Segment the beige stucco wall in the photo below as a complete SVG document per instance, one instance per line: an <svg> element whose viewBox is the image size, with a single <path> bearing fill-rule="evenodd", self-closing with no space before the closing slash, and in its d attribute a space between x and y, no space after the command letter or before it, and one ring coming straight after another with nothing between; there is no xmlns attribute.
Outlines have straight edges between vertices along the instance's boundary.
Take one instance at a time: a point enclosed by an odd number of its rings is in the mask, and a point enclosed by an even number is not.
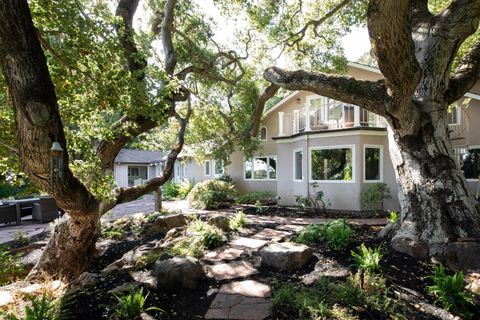
<svg viewBox="0 0 480 320"><path fill-rule="evenodd" d="M115 163L114 170L114 178L116 182L118 187L128 187L127 165Z"/></svg>

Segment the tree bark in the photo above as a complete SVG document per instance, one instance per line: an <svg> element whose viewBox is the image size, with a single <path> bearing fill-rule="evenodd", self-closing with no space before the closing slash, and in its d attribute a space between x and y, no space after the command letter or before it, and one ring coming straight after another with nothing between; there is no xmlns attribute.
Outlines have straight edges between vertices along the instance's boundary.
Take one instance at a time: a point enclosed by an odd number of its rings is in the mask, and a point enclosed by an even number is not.
<svg viewBox="0 0 480 320"><path fill-rule="evenodd" d="M88 215L80 216L73 216L65 215L63 219L56 225L52 235L46 246L40 259L28 277L30 279L41 278L45 275L52 275L56 277L65 277L69 279L75 279L87 266L96 251L95 244L100 235L100 216L98 211Z"/></svg>

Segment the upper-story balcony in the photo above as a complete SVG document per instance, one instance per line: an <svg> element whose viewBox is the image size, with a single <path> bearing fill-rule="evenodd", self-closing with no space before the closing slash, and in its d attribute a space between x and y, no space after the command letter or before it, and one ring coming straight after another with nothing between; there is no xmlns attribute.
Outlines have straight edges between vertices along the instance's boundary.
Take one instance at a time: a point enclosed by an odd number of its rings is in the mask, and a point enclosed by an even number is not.
<svg viewBox="0 0 480 320"><path fill-rule="evenodd" d="M386 122L384 118L366 110L358 106L346 104L332 99L317 96L307 97L307 102L303 108L294 110L288 113L282 112L278 112L279 122L279 129L278 136L287 136L306 131L330 130L337 129L359 127L386 127Z"/></svg>

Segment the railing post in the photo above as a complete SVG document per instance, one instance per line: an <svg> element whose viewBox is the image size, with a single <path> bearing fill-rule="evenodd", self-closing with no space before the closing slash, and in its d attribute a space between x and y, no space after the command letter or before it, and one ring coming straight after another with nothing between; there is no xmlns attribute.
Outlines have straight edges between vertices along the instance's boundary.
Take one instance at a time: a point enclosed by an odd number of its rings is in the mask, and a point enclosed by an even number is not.
<svg viewBox="0 0 480 320"><path fill-rule="evenodd" d="M360 127L360 107L359 107L355 105L354 108L354 127Z"/></svg>
<svg viewBox="0 0 480 320"><path fill-rule="evenodd" d="M311 130L310 115L310 105L311 104L307 103L304 105L305 111L305 131L309 131Z"/></svg>
<svg viewBox="0 0 480 320"><path fill-rule="evenodd" d="M294 110L293 113L294 124L293 127L293 133L298 133L299 131L299 110Z"/></svg>
<svg viewBox="0 0 480 320"><path fill-rule="evenodd" d="M279 122L278 131L279 129L278 135L280 136L284 136L284 112L278 112L278 118Z"/></svg>

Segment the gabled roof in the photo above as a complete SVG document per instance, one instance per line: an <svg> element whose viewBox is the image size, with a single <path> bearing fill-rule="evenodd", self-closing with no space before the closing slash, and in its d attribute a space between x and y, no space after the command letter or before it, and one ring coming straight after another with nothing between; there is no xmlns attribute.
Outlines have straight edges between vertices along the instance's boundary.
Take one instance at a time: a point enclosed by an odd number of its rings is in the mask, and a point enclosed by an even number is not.
<svg viewBox="0 0 480 320"><path fill-rule="evenodd" d="M130 149L121 149L115 160L116 163L142 163L149 164L151 163L162 162L163 153L158 151L134 150Z"/></svg>

